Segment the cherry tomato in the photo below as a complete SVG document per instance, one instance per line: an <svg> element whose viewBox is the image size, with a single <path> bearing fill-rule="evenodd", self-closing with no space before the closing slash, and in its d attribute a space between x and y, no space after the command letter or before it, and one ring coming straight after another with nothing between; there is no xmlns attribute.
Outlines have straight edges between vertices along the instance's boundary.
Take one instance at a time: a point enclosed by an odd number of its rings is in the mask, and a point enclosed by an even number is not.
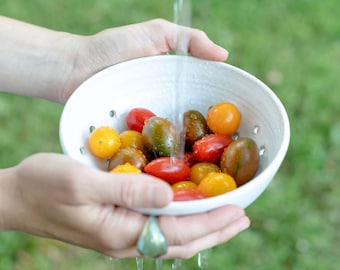
<svg viewBox="0 0 340 270"><path fill-rule="evenodd" d="M164 180L170 184L173 184L180 181L184 181L188 179L190 175L190 167L182 160L176 158L168 157L161 157L153 160L147 164L144 168L144 172Z"/></svg>
<svg viewBox="0 0 340 270"><path fill-rule="evenodd" d="M153 116L155 116L155 114L149 110L144 108L135 108L131 110L130 110L127 115L125 120L127 125L130 130L134 130L139 132L143 132L142 131L145 121Z"/></svg>
<svg viewBox="0 0 340 270"><path fill-rule="evenodd" d="M207 114L207 124L210 130L217 134L229 135L230 136L234 134L238 130L240 123L241 119L241 115L237 107L233 103L227 102L222 102L216 104L210 108Z"/></svg>
<svg viewBox="0 0 340 270"><path fill-rule="evenodd" d="M142 135L140 132L133 130L126 130L121 133L120 134L121 146L122 148L127 147L131 147L144 151L143 143L142 139Z"/></svg>
<svg viewBox="0 0 340 270"><path fill-rule="evenodd" d="M214 196L222 194L233 190L237 188L236 183L232 176L229 175L225 173L219 172L211 172L204 178L198 186L198 188L201 192L207 196Z"/></svg>
<svg viewBox="0 0 340 270"><path fill-rule="evenodd" d="M253 178L256 173L258 169L259 163L260 158L258 148L255 141L250 138L246 137L241 137L231 143L224 151L221 157L220 164L221 170L229 175L233 176L238 186L240 186L244 184Z"/></svg>
<svg viewBox="0 0 340 270"><path fill-rule="evenodd" d="M108 169L109 171L116 167L116 166L128 163L136 167L141 170L142 170L147 163L147 159L143 152L136 148L130 147L121 147L110 159L108 165Z"/></svg>
<svg viewBox="0 0 340 270"><path fill-rule="evenodd" d="M142 173L142 171L140 169L129 163L124 163L126 164L121 164L117 166L110 171L112 173Z"/></svg>
<svg viewBox="0 0 340 270"><path fill-rule="evenodd" d="M121 145L119 135L116 131L116 130L110 127L106 126L102 126L100 127L95 129L90 135L88 142L90 152L95 156L102 159L107 159L113 156L119 149Z"/></svg>
<svg viewBox="0 0 340 270"><path fill-rule="evenodd" d="M185 201L201 199L207 198L207 196L198 189L196 188L192 189L175 190L173 191L174 193L173 201Z"/></svg>
<svg viewBox="0 0 340 270"><path fill-rule="evenodd" d="M191 181L197 184L198 185L209 173L214 172L221 172L220 167L213 163L205 162L199 162L201 163L197 163L191 167L190 181Z"/></svg>
<svg viewBox="0 0 340 270"><path fill-rule="evenodd" d="M171 185L173 186L171 186L173 190L177 190L190 189L197 188L197 186L194 182L190 181L181 181L179 182L178 182L174 184Z"/></svg>
<svg viewBox="0 0 340 270"><path fill-rule="evenodd" d="M196 160L203 162L218 163L223 152L226 147L233 141L231 137L229 136L218 134L210 134L205 136L201 139L195 142L193 146L193 154Z"/></svg>
<svg viewBox="0 0 340 270"><path fill-rule="evenodd" d="M154 116L146 120L142 131L143 141L144 148L151 157L169 157L174 155L179 152L180 140L180 135L178 131L174 125L166 118Z"/></svg>

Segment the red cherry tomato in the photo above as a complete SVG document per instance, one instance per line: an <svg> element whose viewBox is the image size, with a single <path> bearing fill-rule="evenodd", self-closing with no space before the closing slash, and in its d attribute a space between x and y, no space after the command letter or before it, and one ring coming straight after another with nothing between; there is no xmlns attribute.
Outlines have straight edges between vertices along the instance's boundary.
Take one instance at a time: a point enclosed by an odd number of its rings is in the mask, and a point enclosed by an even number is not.
<svg viewBox="0 0 340 270"><path fill-rule="evenodd" d="M177 182L187 180L190 175L190 168L185 161L176 158L168 157L161 157L153 160L147 164L144 168L144 172L164 180L172 185Z"/></svg>
<svg viewBox="0 0 340 270"><path fill-rule="evenodd" d="M222 154L224 149L233 141L231 137L226 135L216 134L210 134L205 136L201 139L195 142L193 146L193 154L196 160L203 162L218 163Z"/></svg>
<svg viewBox="0 0 340 270"><path fill-rule="evenodd" d="M146 120L154 116L155 116L155 114L149 110L144 108L135 108L131 110L130 110L127 115L125 120L127 125L130 130L134 130L140 132L142 132L143 127Z"/></svg>
<svg viewBox="0 0 340 270"><path fill-rule="evenodd" d="M184 201L202 199L207 198L201 191L196 188L192 189L181 189L172 191L174 192L173 202L174 201Z"/></svg>

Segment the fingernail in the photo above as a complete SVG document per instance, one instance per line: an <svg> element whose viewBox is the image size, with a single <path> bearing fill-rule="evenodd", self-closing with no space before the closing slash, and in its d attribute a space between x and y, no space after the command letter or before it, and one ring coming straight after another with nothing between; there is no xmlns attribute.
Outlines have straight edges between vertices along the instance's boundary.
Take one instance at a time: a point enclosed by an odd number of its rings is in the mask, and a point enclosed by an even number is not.
<svg viewBox="0 0 340 270"><path fill-rule="evenodd" d="M250 223L250 219L246 216L242 218L239 223L239 232L246 230L248 227L249 229Z"/></svg>

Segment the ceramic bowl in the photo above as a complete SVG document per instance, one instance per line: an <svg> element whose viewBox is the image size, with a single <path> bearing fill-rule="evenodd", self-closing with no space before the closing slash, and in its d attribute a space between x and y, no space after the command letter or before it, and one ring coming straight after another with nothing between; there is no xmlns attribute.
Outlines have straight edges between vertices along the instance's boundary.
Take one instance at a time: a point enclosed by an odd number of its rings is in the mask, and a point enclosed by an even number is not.
<svg viewBox="0 0 340 270"><path fill-rule="evenodd" d="M73 94L65 105L60 122L60 141L64 153L75 159L88 165L100 169L105 169L105 163L94 158L87 149L87 142L90 126L98 127L102 125L109 125L120 131L126 130L125 117L129 110L136 107L143 107L149 109L159 116L176 119L173 112L180 113L190 109L198 110L205 116L210 106L218 102L225 101L233 102L241 111L242 119L238 133L242 136L248 136L255 140L261 153L260 164L257 174L251 181L231 192L207 199L170 203L167 207L159 209L135 209L143 213L154 215L184 215L205 212L224 205L233 204L245 208L255 201L266 189L282 164L288 148L290 137L289 121L285 108L274 92L258 79L250 74L236 67L225 63L203 60L187 56L164 55L141 58L121 63L110 67L96 74L81 85Z"/></svg>

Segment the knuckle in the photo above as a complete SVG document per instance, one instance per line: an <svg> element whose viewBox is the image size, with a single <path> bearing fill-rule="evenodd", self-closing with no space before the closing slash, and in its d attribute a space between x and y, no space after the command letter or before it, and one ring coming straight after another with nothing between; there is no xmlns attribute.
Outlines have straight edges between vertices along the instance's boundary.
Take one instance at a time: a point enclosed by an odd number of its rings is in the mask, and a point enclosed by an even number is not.
<svg viewBox="0 0 340 270"><path fill-rule="evenodd" d="M131 181L124 181L124 182L121 187L120 192L120 200L123 206L127 206L132 207L136 206L136 200L138 197L139 196L138 191L138 187L135 186L137 185L132 184Z"/></svg>

